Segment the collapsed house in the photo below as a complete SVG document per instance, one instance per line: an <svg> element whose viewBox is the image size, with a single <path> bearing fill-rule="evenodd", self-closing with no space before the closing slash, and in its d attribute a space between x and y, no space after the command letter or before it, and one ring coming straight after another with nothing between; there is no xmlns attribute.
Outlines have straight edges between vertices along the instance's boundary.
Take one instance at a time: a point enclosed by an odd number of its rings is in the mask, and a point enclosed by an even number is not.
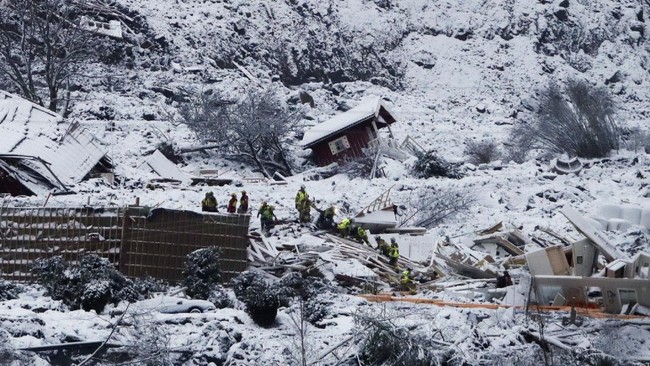
<svg viewBox="0 0 650 366"><path fill-rule="evenodd" d="M561 212L585 238L572 243L569 260L561 246L555 248L527 253L526 257L532 277L537 302L543 304L580 306L585 307L592 306L601 307L608 313L639 313L650 314L650 254L638 253L630 259L616 248L601 231L592 225L589 220L570 207L564 207ZM640 214L631 216L650 217L650 210L637 209L633 212ZM605 264L601 267L598 259L601 254Z"/></svg>
<svg viewBox="0 0 650 366"><path fill-rule="evenodd" d="M365 99L358 105L343 113L316 125L305 132L301 144L304 149L312 149L314 162L320 166L325 166L335 162L340 162L373 155L377 158L382 154L400 160L407 159L412 151L421 151L422 149L413 139L407 138L401 145L395 141L391 127L398 120L388 108L385 102L380 97L374 96ZM379 135L379 130L384 128L388 130L389 137L385 138Z"/></svg>
<svg viewBox="0 0 650 366"><path fill-rule="evenodd" d="M50 192L66 192L70 186L88 178L110 173L112 165L105 149L92 134L77 123L68 124L64 122L62 117L47 109L12 94L0 91L0 153L0 193L7 193L13 195L38 195Z"/></svg>

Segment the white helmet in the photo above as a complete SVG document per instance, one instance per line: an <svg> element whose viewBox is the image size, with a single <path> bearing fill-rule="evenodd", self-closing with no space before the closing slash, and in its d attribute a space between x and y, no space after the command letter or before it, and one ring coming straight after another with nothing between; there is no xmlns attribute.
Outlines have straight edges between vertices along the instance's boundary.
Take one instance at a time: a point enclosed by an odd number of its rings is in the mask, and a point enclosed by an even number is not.
<svg viewBox="0 0 650 366"><path fill-rule="evenodd" d="M306 187L303 183L300 187L301 190L304 190Z"/></svg>

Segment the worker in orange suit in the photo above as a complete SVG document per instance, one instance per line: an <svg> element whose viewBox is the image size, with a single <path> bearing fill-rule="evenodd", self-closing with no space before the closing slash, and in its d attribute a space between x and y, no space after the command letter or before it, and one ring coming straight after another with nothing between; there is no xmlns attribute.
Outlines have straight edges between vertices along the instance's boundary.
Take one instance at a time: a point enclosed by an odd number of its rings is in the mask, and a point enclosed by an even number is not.
<svg viewBox="0 0 650 366"><path fill-rule="evenodd" d="M227 211L229 213L236 213L236 209L238 200L237 197L236 193L232 193L231 195L231 199L230 199L228 204Z"/></svg>
<svg viewBox="0 0 650 366"><path fill-rule="evenodd" d="M237 213L244 214L248 213L249 203L248 196L246 191L242 190L241 192L240 205L238 209Z"/></svg>

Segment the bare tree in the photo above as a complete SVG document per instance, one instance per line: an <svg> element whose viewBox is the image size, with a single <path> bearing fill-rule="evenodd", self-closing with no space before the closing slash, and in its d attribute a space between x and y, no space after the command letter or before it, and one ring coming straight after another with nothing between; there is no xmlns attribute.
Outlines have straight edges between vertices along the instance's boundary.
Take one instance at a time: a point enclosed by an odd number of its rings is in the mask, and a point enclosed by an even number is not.
<svg viewBox="0 0 650 366"><path fill-rule="evenodd" d="M65 88L81 63L91 57L88 46L91 33L83 29L80 18L72 1L68 0L0 0L0 79L7 80L19 90L24 97L53 111L60 109L61 90Z"/></svg>
<svg viewBox="0 0 650 366"><path fill-rule="evenodd" d="M606 89L592 86L583 81L571 80L567 83L565 92L558 85L552 84L541 92L539 108L536 121L530 132L535 142L541 147L554 152L565 153L575 156L588 158L605 157L613 150L619 148L619 129L614 119L615 107L613 100Z"/></svg>
<svg viewBox="0 0 650 366"><path fill-rule="evenodd" d="M474 205L476 198L471 192L455 189L437 189L433 187L424 187L415 191L411 194L409 204L410 210L405 213L406 219L402 221L402 225L409 223L418 226L429 228L436 226L444 221L465 213Z"/></svg>
<svg viewBox="0 0 650 366"><path fill-rule="evenodd" d="M299 113L289 111L285 103L278 98L273 89L264 89L256 91L252 91L239 101L233 100L218 92L204 93L195 96L191 102L184 105L180 108L180 121L186 124L206 143L215 143L225 157L248 163L254 166L266 177L271 177L273 172L277 171L284 175L291 175L293 170L290 163L288 149L289 141L300 118Z"/></svg>
<svg viewBox="0 0 650 366"><path fill-rule="evenodd" d="M292 309L289 314L290 323L295 332L295 336L292 340L292 363L299 366L306 366L312 363L315 356L312 351L310 346L309 331L309 323L306 318L306 300L302 299L298 299L297 309Z"/></svg>

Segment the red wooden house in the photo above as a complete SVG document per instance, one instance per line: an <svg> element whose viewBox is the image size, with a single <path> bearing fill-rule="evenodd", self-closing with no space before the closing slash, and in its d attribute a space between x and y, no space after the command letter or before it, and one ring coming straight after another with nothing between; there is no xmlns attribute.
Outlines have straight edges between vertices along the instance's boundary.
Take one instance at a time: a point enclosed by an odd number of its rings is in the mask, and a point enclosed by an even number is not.
<svg viewBox="0 0 650 366"><path fill-rule="evenodd" d="M367 149L375 141L379 139L378 129L387 127L392 139L392 132L389 126L397 121L394 116L388 109L380 97L372 97L364 100L360 104L349 110L317 125L306 131L301 142L304 149L312 148L315 163L321 167L335 162L364 156Z"/></svg>

